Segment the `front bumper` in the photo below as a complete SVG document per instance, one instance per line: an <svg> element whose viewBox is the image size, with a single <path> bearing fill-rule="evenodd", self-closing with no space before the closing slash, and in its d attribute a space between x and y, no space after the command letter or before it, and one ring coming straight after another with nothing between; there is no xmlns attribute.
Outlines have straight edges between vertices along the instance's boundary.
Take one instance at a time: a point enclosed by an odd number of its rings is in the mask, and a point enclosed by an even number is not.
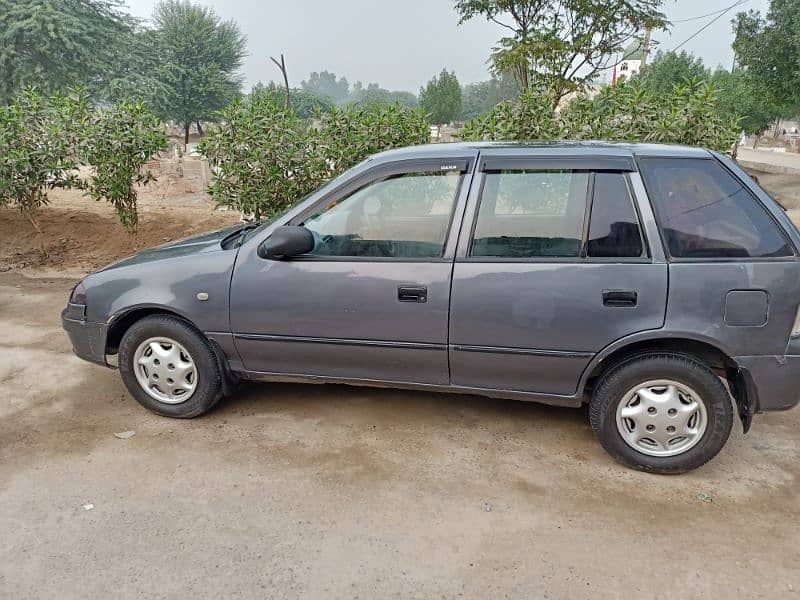
<svg viewBox="0 0 800 600"><path fill-rule="evenodd" d="M70 304L62 312L62 326L67 333L72 344L74 353L80 358L104 366L109 366L105 358L106 338L108 326L104 323L97 323L86 321L83 317L86 308L82 305Z"/></svg>
<svg viewBox="0 0 800 600"><path fill-rule="evenodd" d="M745 378L749 399L754 412L786 410L796 406L800 400L800 354L780 356L746 356L734 358Z"/></svg>

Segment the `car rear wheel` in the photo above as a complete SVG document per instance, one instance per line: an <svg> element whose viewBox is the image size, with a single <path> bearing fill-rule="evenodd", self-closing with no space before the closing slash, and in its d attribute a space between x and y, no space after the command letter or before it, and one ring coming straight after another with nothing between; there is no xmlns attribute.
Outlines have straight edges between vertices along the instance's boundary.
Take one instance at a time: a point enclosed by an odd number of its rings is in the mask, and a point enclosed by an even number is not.
<svg viewBox="0 0 800 600"><path fill-rule="evenodd" d="M192 418L207 412L216 404L222 395L222 379L216 358L207 341L187 323L175 317L164 315L155 315L138 320L125 333L119 346L119 368L124 383L133 397L146 408L160 415L178 418Z"/></svg>
<svg viewBox="0 0 800 600"><path fill-rule="evenodd" d="M691 357L675 354L653 353L638 356L613 368L601 378L591 399L590 416L592 427L604 448L619 462L637 469L666 474L681 473L701 466L719 453L729 437L733 421L733 410L729 394L720 380L707 366Z"/></svg>

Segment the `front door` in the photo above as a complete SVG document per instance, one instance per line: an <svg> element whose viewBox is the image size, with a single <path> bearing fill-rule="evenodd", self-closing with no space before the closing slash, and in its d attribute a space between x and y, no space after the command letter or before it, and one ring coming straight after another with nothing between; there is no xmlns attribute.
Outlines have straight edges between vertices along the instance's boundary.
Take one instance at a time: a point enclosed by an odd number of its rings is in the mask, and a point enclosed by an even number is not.
<svg viewBox="0 0 800 600"><path fill-rule="evenodd" d="M664 320L667 292L667 267L662 257L654 260L645 243L631 189L632 163L621 158L603 161L574 158L520 161L481 156L482 171L469 207L454 268L450 345L452 381L455 385L568 396L574 395L581 375L593 355L615 340L638 331L662 327Z"/></svg>
<svg viewBox="0 0 800 600"><path fill-rule="evenodd" d="M458 234L451 225L460 220L468 186L463 182L473 161L460 156L379 166L360 178L357 188L345 183L290 220L290 224L306 226L315 236L315 249L307 255L286 261L265 260L256 255L257 240L241 249L231 287L231 324L236 346L247 370L265 374L321 377L326 379L365 380L449 384L447 330L453 255Z"/></svg>

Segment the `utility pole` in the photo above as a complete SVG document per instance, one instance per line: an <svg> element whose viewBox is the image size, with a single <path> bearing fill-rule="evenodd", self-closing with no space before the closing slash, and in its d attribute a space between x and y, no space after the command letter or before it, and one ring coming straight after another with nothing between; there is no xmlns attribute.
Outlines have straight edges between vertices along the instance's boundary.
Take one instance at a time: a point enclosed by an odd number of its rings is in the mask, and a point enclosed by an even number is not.
<svg viewBox="0 0 800 600"><path fill-rule="evenodd" d="M642 47L642 56L641 69L644 69L646 67L648 56L650 51L651 35L652 28L648 27L646 28Z"/></svg>

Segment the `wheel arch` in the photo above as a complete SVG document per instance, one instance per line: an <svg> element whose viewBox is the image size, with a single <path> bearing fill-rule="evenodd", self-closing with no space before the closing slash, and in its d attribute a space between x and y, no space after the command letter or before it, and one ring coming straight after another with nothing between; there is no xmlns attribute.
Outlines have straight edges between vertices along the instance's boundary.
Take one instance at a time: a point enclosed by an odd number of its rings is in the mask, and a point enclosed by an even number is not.
<svg viewBox="0 0 800 600"><path fill-rule="evenodd" d="M584 398L590 397L595 384L609 370L635 357L651 352L668 352L691 357L709 366L716 374L724 379L736 404L745 434L749 430L753 415L757 410L757 399L747 376L728 352L708 339L688 333L679 334L638 336L618 341L597 354L584 371L580 382L579 391Z"/></svg>
<svg viewBox="0 0 800 600"><path fill-rule="evenodd" d="M195 329L198 333L203 334L198 327L189 319L184 315L172 309L157 305L143 305L125 309L112 316L108 321L108 327L106 335L105 350L106 355L113 355L117 353L121 341L126 331L136 322L146 317L156 315L166 315L178 318Z"/></svg>
<svg viewBox="0 0 800 600"><path fill-rule="evenodd" d="M135 323L144 318L155 315L164 315L174 317L182 321L193 329L207 342L213 353L222 374L223 395L231 396L239 379L231 371L226 354L216 341L211 339L189 318L177 311L158 305L143 305L126 309L115 315L108 321L108 330L106 336L105 351L106 355L112 355L117 353L121 341L127 330Z"/></svg>

